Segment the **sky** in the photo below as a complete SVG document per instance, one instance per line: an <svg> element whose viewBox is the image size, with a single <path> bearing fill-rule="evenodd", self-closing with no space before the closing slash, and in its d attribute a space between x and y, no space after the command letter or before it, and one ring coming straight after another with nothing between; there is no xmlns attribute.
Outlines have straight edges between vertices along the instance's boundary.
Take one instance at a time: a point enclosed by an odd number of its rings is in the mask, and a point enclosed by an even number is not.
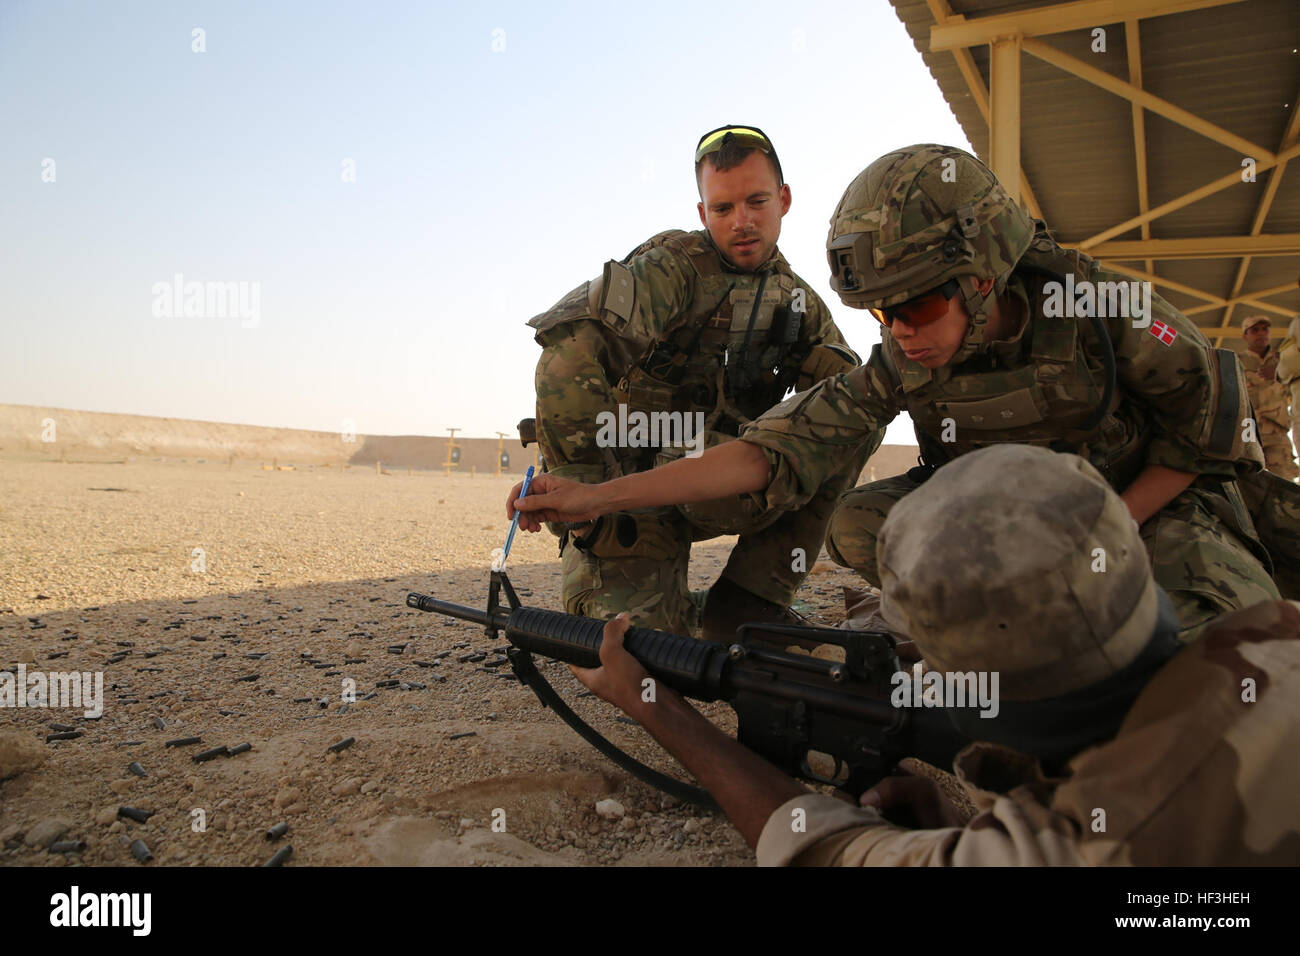
<svg viewBox="0 0 1300 956"><path fill-rule="evenodd" d="M727 123L755 124L772 136L794 197L779 243L790 264L826 301L847 340L864 358L879 339L871 314L842 306L829 288L824 246L829 216L850 179L880 154L919 141L970 147L889 2L701 4L513 3L63 2L3 0L0 17L0 402L273 426L378 434L491 436L534 412L533 373L540 350L524 322L664 228L698 228L692 152L701 133ZM186 308L186 283L222 294ZM912 442L905 418L890 427L888 442Z"/></svg>

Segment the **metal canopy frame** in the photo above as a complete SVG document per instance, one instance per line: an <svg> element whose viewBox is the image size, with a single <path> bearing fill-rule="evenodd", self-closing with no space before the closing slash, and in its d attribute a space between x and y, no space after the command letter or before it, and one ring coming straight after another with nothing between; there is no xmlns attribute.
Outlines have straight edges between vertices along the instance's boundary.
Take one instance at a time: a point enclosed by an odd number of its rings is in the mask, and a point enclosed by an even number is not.
<svg viewBox="0 0 1300 956"><path fill-rule="evenodd" d="M1107 268L1202 300L1205 304L1183 310L1190 316L1222 309L1219 325L1201 329L1219 345L1227 336L1240 336L1241 330L1230 323L1238 305L1291 318L1296 312L1266 301L1271 296L1295 291L1300 281L1242 292L1253 258L1268 256L1294 257L1300 274L1300 233L1266 234L1262 231L1289 161L1300 155L1300 108L1291 100L1291 115L1281 141L1273 151L1147 91L1143 86L1140 21L1196 10L1239 4L1244 0L1079 0L969 18L953 12L948 0L924 0L935 22L929 32L929 52L950 51L989 132L989 165L1006 189L1040 219L1042 210L1022 166L1020 154L1020 67L1023 53L1130 102L1138 213L1077 242L1064 243L1104 261ZM1154 113L1237 153L1243 160L1228 172L1155 207L1150 206L1146 138L1146 112ZM1268 176L1247 235L1207 235L1174 239L1152 239L1151 222L1242 181L1246 158L1254 161L1254 174ZM1126 81L1057 49L1040 37L1123 23L1129 76ZM1230 294L1226 297L1156 274L1158 260L1239 259ZM970 49L988 45L990 88L986 86ZM1141 238L1124 240L1116 238L1138 228ZM1272 329L1275 338L1286 335L1285 322ZM1122 262L1142 263L1140 270Z"/></svg>

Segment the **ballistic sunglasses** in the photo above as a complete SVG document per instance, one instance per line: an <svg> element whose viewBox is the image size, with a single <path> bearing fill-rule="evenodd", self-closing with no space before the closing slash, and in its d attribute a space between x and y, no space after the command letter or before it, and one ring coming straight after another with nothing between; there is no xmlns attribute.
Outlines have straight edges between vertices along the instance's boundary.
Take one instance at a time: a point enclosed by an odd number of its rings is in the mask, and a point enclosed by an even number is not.
<svg viewBox="0 0 1300 956"><path fill-rule="evenodd" d="M756 127L727 125L703 134L698 143L694 161L697 165L708 155L720 150L729 137L740 146L758 149L769 155L775 165L779 182L784 182L781 166L774 147L767 135Z"/></svg>
<svg viewBox="0 0 1300 956"><path fill-rule="evenodd" d="M947 314L949 301L960 292L960 287L957 279L950 279L931 291L898 304L880 309L871 310L878 320L887 327L891 327L895 319L901 319L909 326L915 328L931 324Z"/></svg>

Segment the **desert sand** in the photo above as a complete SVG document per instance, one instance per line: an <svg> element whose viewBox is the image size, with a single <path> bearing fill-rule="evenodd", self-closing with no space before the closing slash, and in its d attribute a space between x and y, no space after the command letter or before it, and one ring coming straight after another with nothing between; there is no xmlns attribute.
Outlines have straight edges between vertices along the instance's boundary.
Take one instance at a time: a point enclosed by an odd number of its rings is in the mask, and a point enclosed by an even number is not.
<svg viewBox="0 0 1300 956"><path fill-rule="evenodd" d="M618 770L581 740L505 671L459 658L495 647L477 626L406 609L406 591L419 590L473 606L484 604L490 553L505 537L504 501L511 479L300 465L295 471L267 470L257 463L132 460L122 464L0 460L0 667L104 672L104 712L96 721L74 710L0 708L0 776L19 771L0 785L0 860L7 865L138 865L129 847L139 838L163 865L257 865L291 843L291 864L748 865L754 857L725 818L678 804ZM645 733L583 690L564 666L550 663L543 671L583 717L643 761L685 776ZM547 534L518 536L511 560L511 577L527 603L560 608L556 541ZM799 610L826 624L843 619L841 586L855 584L853 573L821 563L800 593ZM731 539L695 546L691 587L706 587L722 568ZM200 750L249 743L250 751L197 764ZM345 677L375 698L346 705L340 697ZM721 704L701 708L721 726L734 731L732 711ZM598 817L594 805L610 798L625 808L621 820ZM82 736L46 742L52 722L72 726ZM121 805L153 812L145 824L118 817ZM265 831L283 821L289 833L270 843ZM198 745L165 747L166 740L200 736ZM349 737L356 742L336 754L327 749Z"/></svg>

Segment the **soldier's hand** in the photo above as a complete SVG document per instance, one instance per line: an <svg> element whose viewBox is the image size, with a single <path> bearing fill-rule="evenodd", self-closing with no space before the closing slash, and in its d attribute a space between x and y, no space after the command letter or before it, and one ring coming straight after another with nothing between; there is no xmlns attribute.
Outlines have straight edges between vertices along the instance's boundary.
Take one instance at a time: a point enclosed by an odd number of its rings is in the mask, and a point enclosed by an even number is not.
<svg viewBox="0 0 1300 956"><path fill-rule="evenodd" d="M645 669L624 647L624 637L630 626L630 617L624 611L604 626L600 652L601 668L590 669L569 665L576 678L600 698L628 713L632 713L641 701L643 681L650 676Z"/></svg>
<svg viewBox="0 0 1300 956"><path fill-rule="evenodd" d="M593 520L605 512L604 495L599 485L586 484L544 473L534 478L527 496L519 500L522 483L516 484L509 494L507 504L507 518L513 519L516 509L520 514L520 527L529 532L539 531L545 522L559 522L578 523Z"/></svg>
<svg viewBox="0 0 1300 956"><path fill-rule="evenodd" d="M1277 364L1275 359L1261 365L1259 370L1259 374L1265 381L1270 382L1277 380L1276 371Z"/></svg>
<svg viewBox="0 0 1300 956"><path fill-rule="evenodd" d="M865 807L872 807L885 812L905 807L909 809L921 828L963 827L966 821L963 815L953 806L932 778L907 774L903 776L893 776L884 778L874 787L862 794L860 804Z"/></svg>

